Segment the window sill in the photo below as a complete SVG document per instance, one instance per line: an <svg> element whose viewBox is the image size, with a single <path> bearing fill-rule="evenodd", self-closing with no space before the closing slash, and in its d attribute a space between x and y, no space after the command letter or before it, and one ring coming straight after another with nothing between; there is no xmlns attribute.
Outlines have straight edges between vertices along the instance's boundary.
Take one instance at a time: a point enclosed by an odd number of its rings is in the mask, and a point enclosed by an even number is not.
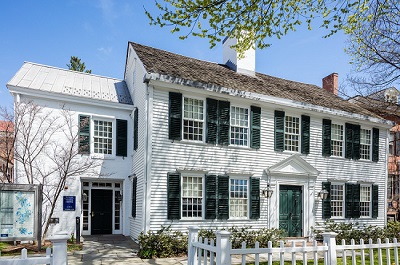
<svg viewBox="0 0 400 265"><path fill-rule="evenodd" d="M205 146L210 146L221 148L237 149L248 150L259 150L248 146L230 145L224 145L212 144L204 142L199 141L181 140L175 140L171 142L173 142L190 145Z"/></svg>
<svg viewBox="0 0 400 265"><path fill-rule="evenodd" d="M116 156L114 155L107 155L95 154L91 154L91 158L94 159L109 160L115 160Z"/></svg>

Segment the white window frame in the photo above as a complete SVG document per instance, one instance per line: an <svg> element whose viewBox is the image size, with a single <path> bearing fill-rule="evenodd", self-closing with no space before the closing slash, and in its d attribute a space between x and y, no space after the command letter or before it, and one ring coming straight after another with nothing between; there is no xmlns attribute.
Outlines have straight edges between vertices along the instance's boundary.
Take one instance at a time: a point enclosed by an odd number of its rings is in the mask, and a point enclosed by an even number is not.
<svg viewBox="0 0 400 265"><path fill-rule="evenodd" d="M331 204L331 218L334 219L340 219L345 218L345 183L333 182L335 183L331 183L331 188L330 186L331 192L330 190ZM333 186L342 186L342 199L340 200L333 200L332 197L335 196L332 191L333 191ZM334 212L338 212L339 214L339 211L334 211L333 201L334 202L341 202L342 205L341 205L342 208L341 215L334 215ZM341 206L336 206L336 207L340 207Z"/></svg>
<svg viewBox="0 0 400 265"><path fill-rule="evenodd" d="M115 158L116 154L116 121L115 117L103 116L92 115L90 118L90 153L93 158L106 158L104 159L111 158ZM95 153L94 150L94 137L95 139L94 132L94 126L95 120L100 121L112 122L112 150L111 154Z"/></svg>
<svg viewBox="0 0 400 265"><path fill-rule="evenodd" d="M229 219L233 220L237 219L241 220L245 219L249 219L250 213L250 178L248 177L238 177L234 176L236 177L230 177L229 180ZM231 215L232 207L231 200L237 199L241 199L239 198L232 198L231 193L231 180L243 180L247 181L247 191L246 196L247 203L245 204L247 208L246 211L246 216L239 216L239 217Z"/></svg>
<svg viewBox="0 0 400 265"><path fill-rule="evenodd" d="M343 157L345 152L345 125L340 123L332 123L331 126L331 156L336 157ZM342 132L341 137L343 139L334 139L333 134L334 132L333 127L336 126L341 126L342 130L340 131ZM341 143L341 153L340 155L334 154L334 142ZM340 146L340 144L336 145L339 146Z"/></svg>
<svg viewBox="0 0 400 265"><path fill-rule="evenodd" d="M372 129L368 128L360 128L360 159L365 160L371 160L372 158ZM369 144L363 143L363 139L362 134L363 131L365 131L367 135L367 131L369 131ZM368 157L365 157L365 155L363 155L363 147L368 148Z"/></svg>
<svg viewBox="0 0 400 265"><path fill-rule="evenodd" d="M203 220L205 217L205 178L204 174L194 173L183 173L185 174L181 174L181 196L180 205L181 219L184 220ZM191 177L200 178L202 179L201 184L202 182L202 195L201 197L202 201L201 206L202 208L200 217L184 217L183 214L183 209L184 189L183 183L184 183L183 179L187 177ZM201 198L199 197L189 197L192 198Z"/></svg>
<svg viewBox="0 0 400 265"><path fill-rule="evenodd" d="M372 216L372 194L373 188L372 190L372 185L368 184L360 184L360 218L371 218ZM369 203L368 211L368 215L363 215L362 204L363 203ZM369 198L366 200L364 200L362 192L363 192L363 188L368 188L369 190Z"/></svg>
<svg viewBox="0 0 400 265"><path fill-rule="evenodd" d="M251 111L249 107L250 106L244 106L236 104L232 104L230 105L229 130L229 145L234 146L245 147L249 147L250 143L250 138L251 134L250 129L250 119ZM233 125L232 120L233 119L232 114L232 109L235 108L243 109L247 110L247 126L237 125ZM247 135L246 144L238 144L232 143L233 138L232 137L232 127L237 128L242 128L247 130Z"/></svg>
<svg viewBox="0 0 400 265"><path fill-rule="evenodd" d="M301 144L301 117L296 115L286 114L285 112L284 121L284 147L285 151L289 152L293 152L297 153L301 152L301 148L300 150ZM287 118L294 118L298 120L298 134L291 132L287 132L288 127L287 126ZM293 137L298 136L297 145L289 145L296 147L296 150L291 150L287 149L288 146L286 140L287 142L287 136L290 136L291 138L292 143L294 141L293 138Z"/></svg>
<svg viewBox="0 0 400 265"><path fill-rule="evenodd" d="M204 143L206 134L205 130L206 116L206 99L204 98L187 95L183 95L182 104L182 139L183 141L194 142ZM202 120L190 118L185 118L185 99L199 100L203 101L203 113L202 111L203 118ZM185 139L185 120L196 122L202 122L202 137L201 135L202 140L197 140Z"/></svg>

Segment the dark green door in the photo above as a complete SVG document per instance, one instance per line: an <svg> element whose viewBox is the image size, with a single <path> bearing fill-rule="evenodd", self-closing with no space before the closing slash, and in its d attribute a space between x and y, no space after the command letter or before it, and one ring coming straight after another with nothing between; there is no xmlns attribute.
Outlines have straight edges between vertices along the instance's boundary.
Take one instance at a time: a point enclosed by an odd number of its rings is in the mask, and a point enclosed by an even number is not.
<svg viewBox="0 0 400 265"><path fill-rule="evenodd" d="M279 228L286 231L288 237L301 237L302 235L302 189L300 186L296 186L282 185L280 188L279 213Z"/></svg>
<svg viewBox="0 0 400 265"><path fill-rule="evenodd" d="M112 234L112 199L113 191L111 190L92 189L91 192L91 234Z"/></svg>

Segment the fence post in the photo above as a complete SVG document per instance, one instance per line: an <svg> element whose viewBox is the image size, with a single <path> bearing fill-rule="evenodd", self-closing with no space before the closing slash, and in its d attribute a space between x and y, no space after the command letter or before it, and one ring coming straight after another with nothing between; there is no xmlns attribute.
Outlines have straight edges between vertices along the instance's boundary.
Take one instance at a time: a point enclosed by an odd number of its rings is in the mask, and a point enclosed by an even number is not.
<svg viewBox="0 0 400 265"><path fill-rule="evenodd" d="M193 245L193 242L197 242L198 238L198 233L199 227L195 226L191 226L189 227L188 244L188 265L194 265L194 262L197 250Z"/></svg>
<svg viewBox="0 0 400 265"><path fill-rule="evenodd" d="M327 259L328 257L327 264L330 265L337 265L336 243L336 239L337 233L331 232L324 232L326 233L322 233L323 239L323 243L326 244L327 244L328 248Z"/></svg>
<svg viewBox="0 0 400 265"><path fill-rule="evenodd" d="M67 241L69 237L67 232L60 232L48 238L52 243L53 247L53 252L52 265L64 265L68 264L67 259Z"/></svg>
<svg viewBox="0 0 400 265"><path fill-rule="evenodd" d="M231 256L230 254L231 250L230 233L227 231L222 231L218 230L216 233L216 247L217 251L216 256L216 265L231 265Z"/></svg>

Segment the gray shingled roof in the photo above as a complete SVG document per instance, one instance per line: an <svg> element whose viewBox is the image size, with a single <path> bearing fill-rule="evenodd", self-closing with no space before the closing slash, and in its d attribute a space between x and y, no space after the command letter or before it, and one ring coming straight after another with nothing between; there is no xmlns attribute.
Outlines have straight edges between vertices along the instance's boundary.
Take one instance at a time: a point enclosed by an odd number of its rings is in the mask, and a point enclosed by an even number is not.
<svg viewBox="0 0 400 265"><path fill-rule="evenodd" d="M148 73L162 74L185 79L206 84L211 84L219 86L243 91L247 91L311 104L324 107L368 116L379 117L373 113L355 104L349 102L317 86L283 79L259 73L256 73L255 77L237 73L224 65L200 60L180 55L154 48L131 42L130 43L143 63Z"/></svg>
<svg viewBox="0 0 400 265"><path fill-rule="evenodd" d="M42 91L50 93L55 93L94 99L103 101L126 104L132 105L132 101L127 87L125 81L113 78L106 77L58 68L29 62L25 62L23 65L10 81L7 83L7 87L13 86Z"/></svg>

